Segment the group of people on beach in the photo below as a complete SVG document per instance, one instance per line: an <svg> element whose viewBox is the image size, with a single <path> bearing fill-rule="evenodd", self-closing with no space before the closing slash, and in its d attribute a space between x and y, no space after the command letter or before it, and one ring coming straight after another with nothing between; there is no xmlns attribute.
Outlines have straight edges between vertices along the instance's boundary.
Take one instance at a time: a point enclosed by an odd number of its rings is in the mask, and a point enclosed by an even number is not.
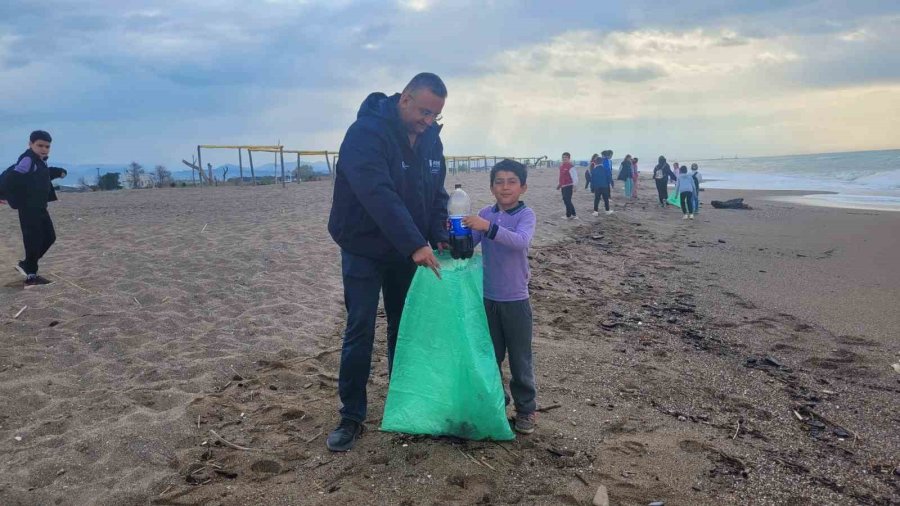
<svg viewBox="0 0 900 506"><path fill-rule="evenodd" d="M349 451L363 432L367 413L367 384L370 376L379 299L383 300L387 323L387 361L390 374L406 295L418 266L430 269L440 278L439 254L451 247L447 225L449 196L445 189L446 167L438 122L448 94L444 83L436 74L422 73L415 76L400 94L371 93L363 102L340 147L328 231L340 249L344 295L347 318L343 339L338 385L340 422L325 442L330 451ZM491 168L489 183L495 203L462 220L473 232L474 242L482 244L484 308L498 367L508 359L510 372L508 401L516 408L512 427L523 435L535 431L536 391L532 351L532 314L528 286L530 276L528 253L537 222L535 214L521 199L527 190L528 167L507 158ZM18 210L26 257L15 267L25 278L26 288L51 282L37 275L39 261L56 239L46 204L57 198L50 180L66 176L65 170L47 166L51 140L48 132L34 131L29 138L29 149L0 176L0 197ZM637 158L626 155L614 180L612 172L612 150L606 150L593 157L585 173L586 187L594 193L594 216L599 216L599 202L603 200L605 212L611 215L610 196L616 180L624 181L624 197L637 198L639 175ZM695 213L700 177L695 163L692 176L676 164L677 177L662 156L654 171L661 206L667 203L667 183L674 179L686 219ZM568 219L578 218L571 198L579 177L568 153L563 154L558 178Z"/></svg>
<svg viewBox="0 0 900 506"><path fill-rule="evenodd" d="M617 177L613 177L612 161L613 151L608 149L598 154L593 154L584 174L586 190L590 190L594 194L593 216L600 216L599 204L602 199L606 215L615 213L610 206L610 199L617 180L623 182L625 200L637 199L640 176L638 164L639 159L629 154L621 161ZM661 155L652 173L657 189L660 207L665 208L669 202L668 185L670 181L675 183L675 191L679 198L684 219L694 219L695 214L699 213L699 195L702 178L698 164L693 163L689 175L687 165L681 166L675 161L673 170ZM573 194L578 183L578 171L573 163L569 152L564 152L561 157L557 190L561 191L566 213L564 219L578 220L577 211L573 203Z"/></svg>

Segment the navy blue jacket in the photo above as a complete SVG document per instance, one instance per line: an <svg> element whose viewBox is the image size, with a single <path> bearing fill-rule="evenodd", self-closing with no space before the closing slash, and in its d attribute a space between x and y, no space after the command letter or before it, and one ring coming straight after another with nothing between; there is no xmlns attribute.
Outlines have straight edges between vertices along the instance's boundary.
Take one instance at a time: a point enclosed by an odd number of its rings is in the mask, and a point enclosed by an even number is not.
<svg viewBox="0 0 900 506"><path fill-rule="evenodd" d="M415 161L411 164L404 163L403 150L409 143L407 133L398 116L399 93L389 97L382 93L371 93L362 104L355 121L349 128L341 145L337 164L332 206L328 226L331 236L341 248L353 254L383 261L401 261L409 258L418 249L429 244L433 247L449 239L446 228L448 195L444 187L446 168L440 134L441 126L435 124L418 136L413 150Z"/></svg>
<svg viewBox="0 0 900 506"><path fill-rule="evenodd" d="M66 170L54 167L48 167L45 161L29 148L18 159L16 164L5 171L0 179L0 197L6 200L12 209L31 208L46 208L48 203L58 199L50 180L66 176ZM19 166L23 167L23 173L15 169Z"/></svg>
<svg viewBox="0 0 900 506"><path fill-rule="evenodd" d="M591 169L591 186L594 191L604 188L608 188L615 185L614 184L612 173L611 164L607 164L602 161Z"/></svg>

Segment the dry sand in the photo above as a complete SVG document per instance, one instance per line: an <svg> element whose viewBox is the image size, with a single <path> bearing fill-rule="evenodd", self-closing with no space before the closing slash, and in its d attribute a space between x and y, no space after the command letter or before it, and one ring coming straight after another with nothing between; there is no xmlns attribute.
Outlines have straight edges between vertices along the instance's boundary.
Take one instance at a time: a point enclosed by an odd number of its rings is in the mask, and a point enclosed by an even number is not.
<svg viewBox="0 0 900 506"><path fill-rule="evenodd" d="M889 363L898 361L897 275L890 262L900 214L823 210L754 199L755 211L716 211L707 206L696 223L681 222L679 212L654 207L651 184L642 183L640 200L624 209L616 193L617 215L592 218L587 191L575 193L581 222L564 221L553 170L533 172L526 200L540 218L532 259L540 415L535 435L504 444L410 437L377 432L386 388L382 318L370 392L370 430L351 453L334 456L324 448L324 437L336 422L336 373L343 314L338 254L325 229L331 191L329 181L278 187L152 190L68 195L51 207L60 239L41 266L54 285L24 291L10 266L0 285L0 504L447 504L452 503L589 504L599 484L607 487L613 504L848 504L892 504L900 501L898 406L900 384ZM21 253L15 213L1 212L0 264L12 266ZM458 177L478 203L488 204L486 174Z"/></svg>

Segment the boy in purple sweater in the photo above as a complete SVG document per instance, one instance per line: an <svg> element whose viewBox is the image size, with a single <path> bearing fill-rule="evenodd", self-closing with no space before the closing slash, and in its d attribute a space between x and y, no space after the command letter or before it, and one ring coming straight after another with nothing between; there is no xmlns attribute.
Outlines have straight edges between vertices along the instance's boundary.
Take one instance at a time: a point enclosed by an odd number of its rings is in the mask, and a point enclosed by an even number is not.
<svg viewBox="0 0 900 506"><path fill-rule="evenodd" d="M535 427L536 392L532 352L532 312L529 300L528 284L530 276L527 253L534 233L536 222L535 213L519 199L527 190L527 171L524 165L506 158L494 166L490 173L491 191L496 199L496 205L485 207L477 215L466 217L463 222L472 229L475 243L482 245L484 272L484 300L488 323L498 365L502 365L504 358L508 353L511 376L509 387L516 410L514 428L518 433L531 434Z"/></svg>

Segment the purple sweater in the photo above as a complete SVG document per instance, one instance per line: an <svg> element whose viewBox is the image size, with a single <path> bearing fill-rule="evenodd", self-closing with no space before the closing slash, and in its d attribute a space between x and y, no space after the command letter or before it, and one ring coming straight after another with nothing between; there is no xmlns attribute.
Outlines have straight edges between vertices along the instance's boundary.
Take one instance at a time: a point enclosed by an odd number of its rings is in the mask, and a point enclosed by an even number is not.
<svg viewBox="0 0 900 506"><path fill-rule="evenodd" d="M525 300L529 298L528 285L530 274L527 252L534 234L536 219L534 212L521 201L517 206L502 212L496 205L486 207L477 214L491 223L490 229L486 232L473 231L475 244L482 244L484 272L484 298L495 301L504 302Z"/></svg>

